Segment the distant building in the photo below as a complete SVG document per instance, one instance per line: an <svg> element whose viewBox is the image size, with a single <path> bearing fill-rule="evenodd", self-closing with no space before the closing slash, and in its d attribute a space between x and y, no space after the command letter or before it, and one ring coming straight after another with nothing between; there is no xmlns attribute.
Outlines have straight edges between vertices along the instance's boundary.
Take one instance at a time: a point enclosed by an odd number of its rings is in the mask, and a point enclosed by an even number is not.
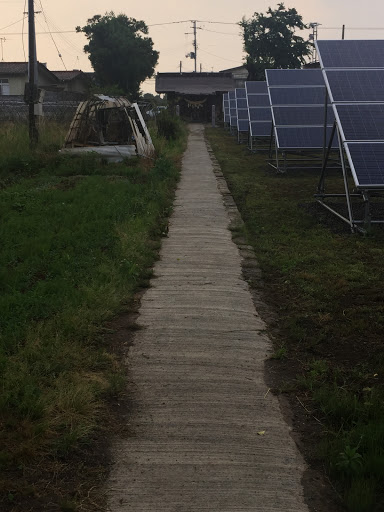
<svg viewBox="0 0 384 512"><path fill-rule="evenodd" d="M240 66L232 68L220 71L220 73L231 73L236 83L236 88L242 88L244 87L249 75L249 73L246 67L244 66Z"/></svg>
<svg viewBox="0 0 384 512"><path fill-rule="evenodd" d="M175 108L178 104L181 117L189 121L210 122L212 115L212 106L214 105L216 109L216 116L220 116L222 109L222 94L237 87L237 81L230 69L229 71L210 73L203 72L199 73L158 73L156 77L156 93L161 94L166 93L170 108Z"/></svg>
<svg viewBox="0 0 384 512"><path fill-rule="evenodd" d="M88 92L91 82L90 73L85 73L79 70L71 70L67 71L52 71L53 74L59 79L60 83L60 87L63 87L63 90L67 92L80 93L84 94Z"/></svg>
<svg viewBox="0 0 384 512"><path fill-rule="evenodd" d="M28 80L28 63L24 62L0 62L0 95L24 95L25 84ZM43 64L39 62L37 68L37 75L38 87L42 89L56 88L59 84L59 79Z"/></svg>

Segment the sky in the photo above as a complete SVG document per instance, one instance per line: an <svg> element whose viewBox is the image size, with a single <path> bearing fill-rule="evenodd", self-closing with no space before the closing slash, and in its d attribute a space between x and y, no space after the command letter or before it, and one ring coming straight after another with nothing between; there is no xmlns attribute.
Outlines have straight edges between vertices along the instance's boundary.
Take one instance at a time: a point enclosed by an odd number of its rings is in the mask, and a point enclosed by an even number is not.
<svg viewBox="0 0 384 512"><path fill-rule="evenodd" d="M128 2L124 0L67 0L60 2L56 0L35 0L35 11L42 11L36 15L37 48L38 60L47 64L49 70L80 69L87 72L92 70L88 57L82 50L86 41L84 35L75 32L75 27L85 25L88 18L111 11L116 14L123 13L130 17L142 20L149 26L149 35L154 43L154 47L160 54L156 72L179 72L181 60L183 72L194 71L194 62L185 55L193 50L192 20L199 20L197 35L198 50L197 54L198 68L210 72L240 66L244 58L240 28L235 24L243 18L250 18L255 11L265 13L268 7L276 8L278 3L270 0L196 0L190 3L183 0L147 0L140 2ZM319 22L318 39L341 39L342 24L345 24L345 39L384 39L384 0L370 0L364 4L359 0L294 0L284 2L287 8L296 8L305 23ZM0 0L0 38L1 60L24 62L28 57L27 22L25 15L27 0ZM154 78L145 82L142 87L144 92L154 92ZM301 36L307 39L310 31L302 31Z"/></svg>

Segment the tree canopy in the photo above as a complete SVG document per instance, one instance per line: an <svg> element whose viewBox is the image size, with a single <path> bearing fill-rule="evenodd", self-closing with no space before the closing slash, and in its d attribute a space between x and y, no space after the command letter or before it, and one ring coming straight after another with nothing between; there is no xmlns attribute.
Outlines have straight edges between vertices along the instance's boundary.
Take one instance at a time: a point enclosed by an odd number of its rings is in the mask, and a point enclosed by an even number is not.
<svg viewBox="0 0 384 512"><path fill-rule="evenodd" d="M265 80L265 69L280 69L299 68L305 63L305 59L311 52L312 44L295 34L296 30L302 30L309 27L303 23L302 16L293 8L285 8L284 3L279 3L276 10L268 9L266 14L255 12L253 16L248 20L244 18L240 23L243 30L244 49L247 54L246 64L252 80Z"/></svg>
<svg viewBox="0 0 384 512"><path fill-rule="evenodd" d="M117 87L133 98L139 94L140 84L146 79L152 76L160 54L153 49L153 40L146 36L149 30L144 21L138 21L123 14L115 15L112 11L103 16L97 15L87 20L87 24L83 27L77 27L76 30L85 34L88 40L88 44L84 46L84 52L89 54L89 58L95 73L95 78L98 85L105 87Z"/></svg>

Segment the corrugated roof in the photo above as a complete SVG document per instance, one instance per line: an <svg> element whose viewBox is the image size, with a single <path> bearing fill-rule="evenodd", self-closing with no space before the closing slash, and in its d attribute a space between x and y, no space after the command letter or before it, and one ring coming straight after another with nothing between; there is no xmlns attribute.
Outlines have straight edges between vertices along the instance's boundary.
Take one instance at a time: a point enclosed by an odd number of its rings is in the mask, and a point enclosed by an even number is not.
<svg viewBox="0 0 384 512"><path fill-rule="evenodd" d="M203 94L208 95L214 94L217 92L224 92L235 89L235 81L231 74L217 73L158 73L156 77L156 93L165 93L174 92L180 94L199 95Z"/></svg>
<svg viewBox="0 0 384 512"><path fill-rule="evenodd" d="M83 72L79 70L72 70L68 71L52 71L52 72L55 76L61 80L65 81L69 81L72 80L80 75L83 75Z"/></svg>

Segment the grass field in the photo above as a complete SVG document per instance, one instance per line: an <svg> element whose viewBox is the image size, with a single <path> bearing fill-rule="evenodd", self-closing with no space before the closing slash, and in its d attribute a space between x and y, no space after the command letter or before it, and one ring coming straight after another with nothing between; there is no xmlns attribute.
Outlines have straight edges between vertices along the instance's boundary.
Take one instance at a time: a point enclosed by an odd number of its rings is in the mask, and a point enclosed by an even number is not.
<svg viewBox="0 0 384 512"><path fill-rule="evenodd" d="M252 154L223 130L207 128L207 136L245 223L244 234L254 248L266 284L263 289L266 300L277 315L277 321L271 327L276 339L275 359L280 367L280 391L299 398L308 411L308 423L321 424L321 430L306 449L310 462L323 464L334 486L350 512L376 512L384 510L384 356L383 338L384 318L384 230L378 227L368 236L352 235L347 226L316 204L313 198L319 177L315 171L292 171L278 175L267 165L265 154ZM330 179L330 187L335 188L342 183L336 172Z"/></svg>
<svg viewBox="0 0 384 512"><path fill-rule="evenodd" d="M105 403L124 387L121 363L105 341L103 335L105 322L122 312L128 311L135 292L147 283L161 238L165 231L179 172L179 160L185 144L185 135L172 143L156 137L158 153L155 161L133 159L120 164L107 164L93 157L60 157L57 152L65 131L58 127L44 127L38 152L31 154L28 149L26 129L9 125L0 127L0 290L0 359L1 381L0 408L1 421L0 474L1 510L29 510L32 502L35 510L77 510L77 490L83 496L88 494L80 475L67 496L57 489L53 478L44 491L34 475L41 466L56 467L66 465L72 452L82 445L89 445L108 415ZM81 510L87 510L84 499Z"/></svg>

